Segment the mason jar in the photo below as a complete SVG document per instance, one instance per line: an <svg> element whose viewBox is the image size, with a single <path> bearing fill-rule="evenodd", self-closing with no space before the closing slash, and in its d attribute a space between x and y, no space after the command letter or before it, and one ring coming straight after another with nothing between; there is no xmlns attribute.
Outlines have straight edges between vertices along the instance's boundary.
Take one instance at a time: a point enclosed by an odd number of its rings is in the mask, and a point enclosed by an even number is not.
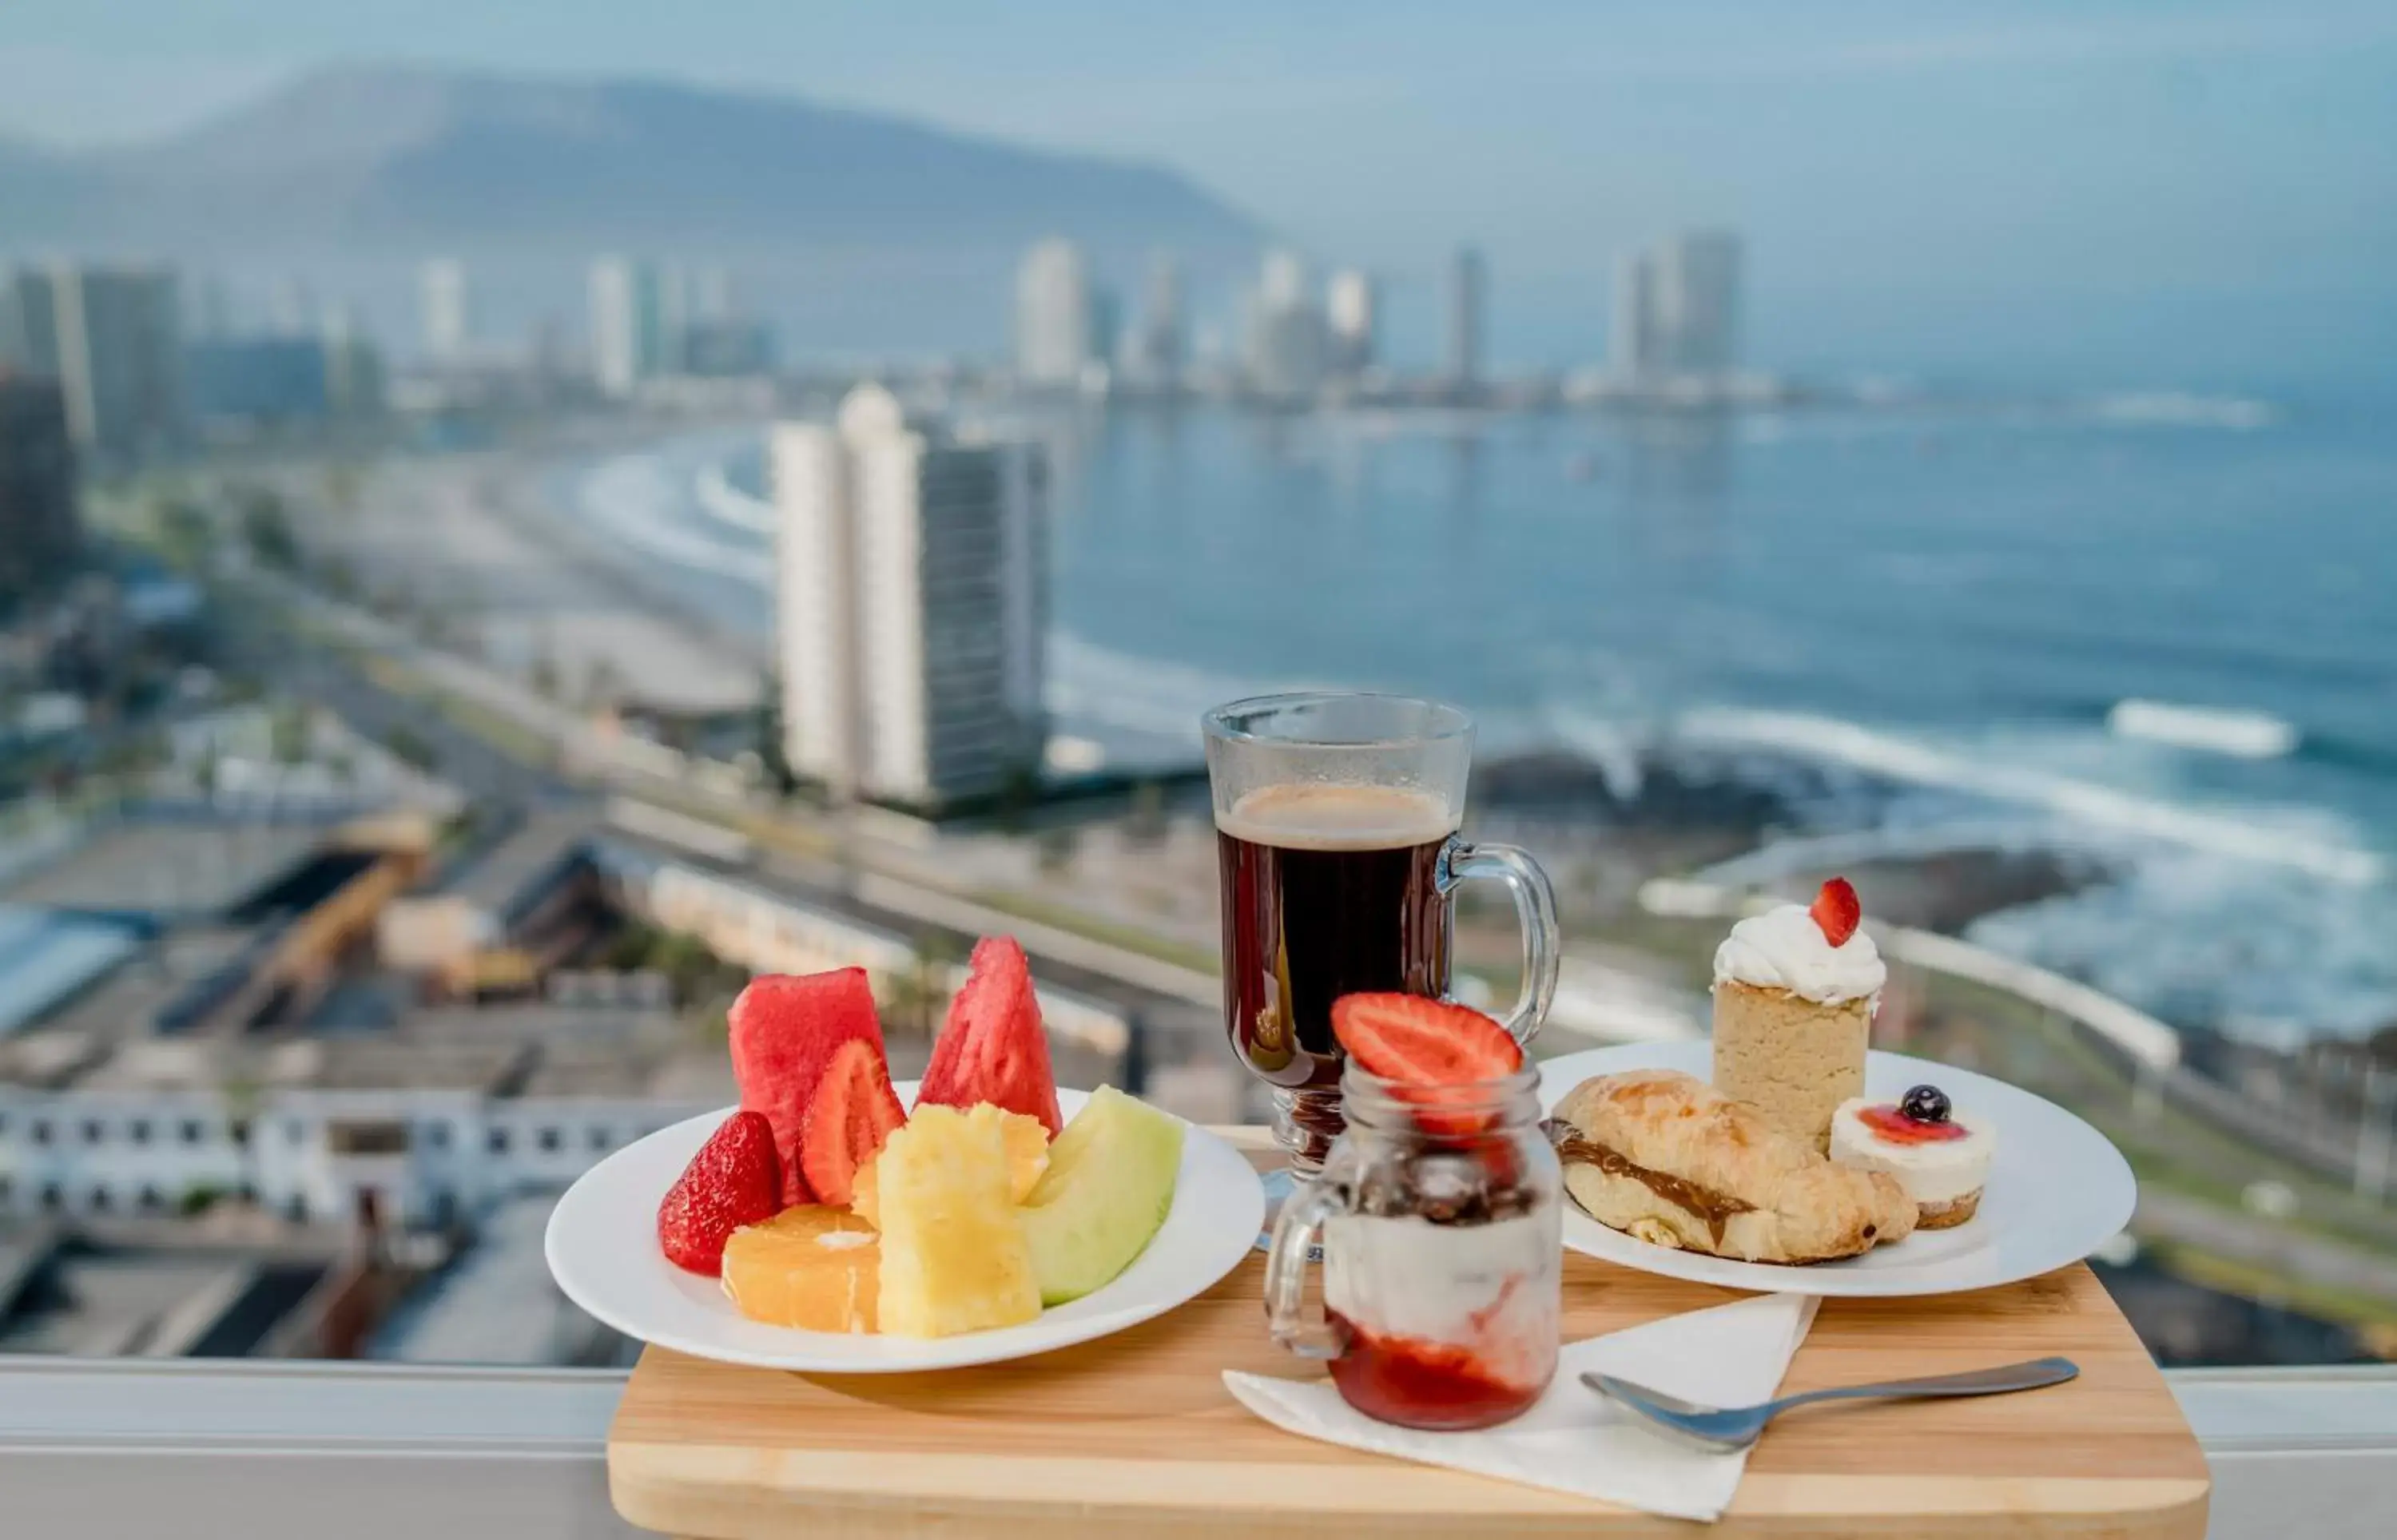
<svg viewBox="0 0 2397 1540"><path fill-rule="evenodd" d="M1560 1162L1542 1130L1535 1064L1503 1078L1458 1085L1429 1086L1386 1081L1364 1071L1352 1057L1342 1073L1346 1129L1332 1145L1320 1173L1283 1206L1268 1259L1265 1290L1270 1329L1279 1345L1302 1356L1324 1361L1342 1396L1360 1412L1396 1425L1432 1429L1474 1428L1506 1421L1535 1402L1555 1373L1560 1341L1562 1187ZM1307 1261L1320 1237L1323 1313L1310 1319L1304 1299Z"/></svg>

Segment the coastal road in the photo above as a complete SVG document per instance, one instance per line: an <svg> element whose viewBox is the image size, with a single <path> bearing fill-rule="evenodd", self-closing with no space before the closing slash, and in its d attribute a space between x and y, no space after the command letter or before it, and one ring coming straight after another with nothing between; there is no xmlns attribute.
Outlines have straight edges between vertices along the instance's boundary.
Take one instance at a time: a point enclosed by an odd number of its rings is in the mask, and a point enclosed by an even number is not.
<svg viewBox="0 0 2397 1540"><path fill-rule="evenodd" d="M386 743L402 729L430 747L438 761L434 772L484 807L521 807L569 803L588 799L589 794L549 771L507 756L487 740L462 728L427 699L399 694L379 684L338 650L296 637L276 625L271 610L260 604L238 603L222 606L227 644L241 666L288 689L293 695L328 709L363 735Z"/></svg>
<svg viewBox="0 0 2397 1540"><path fill-rule="evenodd" d="M2141 1237L2178 1242L2229 1260L2269 1269L2312 1284L2397 1303L2397 1256L2369 1253L2295 1228L2283 1223L2250 1215L2151 1185L2142 1186L2133 1228Z"/></svg>

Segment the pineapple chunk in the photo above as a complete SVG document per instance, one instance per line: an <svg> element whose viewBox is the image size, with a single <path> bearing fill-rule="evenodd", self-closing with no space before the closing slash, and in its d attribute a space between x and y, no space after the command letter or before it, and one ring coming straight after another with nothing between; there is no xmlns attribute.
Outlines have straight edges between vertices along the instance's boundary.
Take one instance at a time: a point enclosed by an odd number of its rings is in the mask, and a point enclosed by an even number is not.
<svg viewBox="0 0 2397 1540"><path fill-rule="evenodd" d="M1000 1109L982 1105L964 1114L949 1107L919 1107L905 1125L890 1136L877 1161L876 1204L882 1234L877 1320L883 1333L936 1337L1028 1321L1040 1314L1040 1296L1024 1235L1012 1201Z"/></svg>
<svg viewBox="0 0 2397 1540"><path fill-rule="evenodd" d="M1034 1116L999 1110L1010 1180L1011 1201L1022 1204L1046 1172L1050 1162L1050 1139L1046 1129ZM870 1162L859 1168L854 1180L850 1212L878 1228L878 1162ZM980 1113L991 1104L978 1104L973 1112Z"/></svg>

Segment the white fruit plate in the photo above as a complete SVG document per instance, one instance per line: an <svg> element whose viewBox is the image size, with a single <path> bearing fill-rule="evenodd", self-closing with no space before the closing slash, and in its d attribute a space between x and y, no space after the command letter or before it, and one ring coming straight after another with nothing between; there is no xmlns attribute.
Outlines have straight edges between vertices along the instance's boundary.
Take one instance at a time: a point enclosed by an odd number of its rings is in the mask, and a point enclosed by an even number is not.
<svg viewBox="0 0 2397 1540"><path fill-rule="evenodd" d="M1145 1251L1118 1278L1088 1296L1050 1309L1025 1324L933 1339L813 1332L758 1323L739 1315L716 1279L688 1273L668 1261L657 1244L656 1215L660 1201L698 1150L735 1109L728 1108L664 1128L609 1156L581 1177L558 1202L546 1230L545 1252L551 1273L567 1297L597 1320L634 1338L702 1358L766 1368L818 1373L878 1374L938 1370L1018 1359L1108 1335L1168 1311L1213 1285L1248 1255L1264 1219L1264 1197L1257 1175L1244 1156L1205 1130L1187 1124L1172 1208ZM1059 1109L1069 1121L1088 1098L1084 1092L1058 1090ZM905 1081L894 1088L912 1108L917 1083Z"/></svg>
<svg viewBox="0 0 2397 1540"><path fill-rule="evenodd" d="M1567 1200L1562 1236L1568 1249L1640 1270L1733 1289L1831 1296L1915 1296L1978 1290L2033 1277L2085 1258L2129 1223L2136 1200L2136 1183L2129 1165L2104 1135L2068 1110L2018 1087L1979 1074L1906 1055L1875 1051L1868 1056L1867 1094L1895 1101L1908 1086L1932 1082L1948 1093L1960 1120L1984 1115L1994 1124L1997 1148L1976 1216L1949 1229L1922 1232L1846 1260L1801 1266L1749 1263L1655 1245L1607 1228ZM1711 1043L1696 1041L1633 1044L1563 1055L1542 1062L1541 1104L1548 1111L1585 1079L1636 1069L1679 1069L1706 1080L1711 1069Z"/></svg>

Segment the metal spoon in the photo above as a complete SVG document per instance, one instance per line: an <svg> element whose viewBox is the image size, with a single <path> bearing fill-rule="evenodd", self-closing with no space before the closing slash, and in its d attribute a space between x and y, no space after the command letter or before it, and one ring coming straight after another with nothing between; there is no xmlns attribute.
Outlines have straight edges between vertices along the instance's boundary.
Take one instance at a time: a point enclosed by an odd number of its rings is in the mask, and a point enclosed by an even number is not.
<svg viewBox="0 0 2397 1540"><path fill-rule="evenodd" d="M1602 1374L1586 1373L1580 1376L1584 1383L1616 1403L1640 1414L1661 1429L1711 1452L1737 1451L1754 1443L1771 1419L1798 1405L1826 1400L1977 1396L2036 1388L2062 1383L2077 1377L2079 1368L2069 1359L2054 1357L1977 1371L1811 1391L1745 1408L1719 1409L1696 1404Z"/></svg>

